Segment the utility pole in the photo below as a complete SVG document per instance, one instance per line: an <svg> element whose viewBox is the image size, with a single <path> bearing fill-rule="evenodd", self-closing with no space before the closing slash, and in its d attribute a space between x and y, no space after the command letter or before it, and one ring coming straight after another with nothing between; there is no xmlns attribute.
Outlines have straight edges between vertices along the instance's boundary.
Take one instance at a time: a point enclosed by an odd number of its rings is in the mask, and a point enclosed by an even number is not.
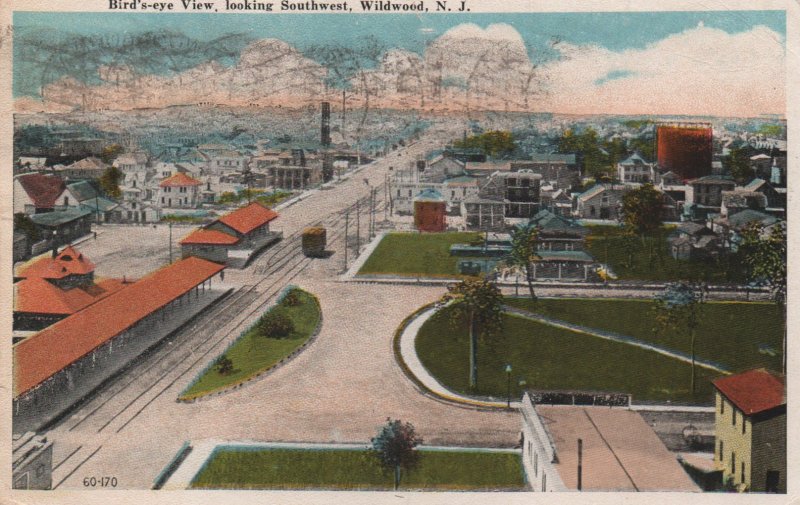
<svg viewBox="0 0 800 505"><path fill-rule="evenodd" d="M369 237L370 241L374 236L375 226L375 196L376 188L370 188L370 207L369 230Z"/></svg>
<svg viewBox="0 0 800 505"><path fill-rule="evenodd" d="M577 490L580 491L582 490L582 439L578 438L578 456L577 479Z"/></svg>
<svg viewBox="0 0 800 505"><path fill-rule="evenodd" d="M346 212L345 219L345 232L344 237L345 241L344 248L344 270L346 274L348 265L348 248L349 218L349 207Z"/></svg>
<svg viewBox="0 0 800 505"><path fill-rule="evenodd" d="M356 219L357 235L356 240L357 246L356 251L356 255L358 255L360 251L360 198L356 202Z"/></svg>
<svg viewBox="0 0 800 505"><path fill-rule="evenodd" d="M173 259L172 244L173 243L172 236L172 228L173 224L171 220L169 223L169 264L172 264Z"/></svg>
<svg viewBox="0 0 800 505"><path fill-rule="evenodd" d="M388 211L389 195L388 174L389 173L385 174L384 193L384 221L388 221Z"/></svg>

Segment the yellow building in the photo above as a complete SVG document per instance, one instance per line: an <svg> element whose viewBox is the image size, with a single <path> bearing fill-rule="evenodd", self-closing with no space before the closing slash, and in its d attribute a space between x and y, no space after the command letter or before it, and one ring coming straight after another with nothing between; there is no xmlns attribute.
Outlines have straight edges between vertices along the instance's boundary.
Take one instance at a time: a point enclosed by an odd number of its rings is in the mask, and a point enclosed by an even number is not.
<svg viewBox="0 0 800 505"><path fill-rule="evenodd" d="M784 377L773 374L763 369L757 369L719 379L713 382L716 389L716 434L715 463L723 472L723 480L729 481L739 489L756 492L786 492L786 402Z"/></svg>

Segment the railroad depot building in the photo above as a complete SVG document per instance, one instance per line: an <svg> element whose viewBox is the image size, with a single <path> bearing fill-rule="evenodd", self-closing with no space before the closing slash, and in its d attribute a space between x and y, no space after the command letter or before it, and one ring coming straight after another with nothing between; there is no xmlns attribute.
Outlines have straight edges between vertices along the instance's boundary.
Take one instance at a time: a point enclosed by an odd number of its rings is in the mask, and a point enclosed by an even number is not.
<svg viewBox="0 0 800 505"><path fill-rule="evenodd" d="M255 201L226 215L191 233L180 241L183 258L196 257L223 264L235 268L243 268L256 253L282 239L282 233L269 231L270 223L279 216L276 212Z"/></svg>
<svg viewBox="0 0 800 505"><path fill-rule="evenodd" d="M716 389L715 410L716 447L714 461L717 468L723 470L723 479L742 491L786 493L787 463L786 457L787 431L785 381L783 377L775 375L763 369L756 369L718 379L712 382Z"/></svg>
<svg viewBox="0 0 800 505"><path fill-rule="evenodd" d="M701 492L698 487L640 414L628 408L629 401L619 401L628 395L558 394L542 397L537 393L526 392L522 400L523 467L533 492L596 491L652 491Z"/></svg>
<svg viewBox="0 0 800 505"><path fill-rule="evenodd" d="M184 325L202 310L229 291L223 287L212 289L212 279L223 271L224 265L193 257L178 261L160 269L15 344L13 350L13 432L18 433L34 431L56 418L73 404L91 393L106 380L148 349Z"/></svg>
<svg viewBox="0 0 800 505"><path fill-rule="evenodd" d="M54 250L52 257L48 255L34 259L20 266L15 274L13 330L38 331L118 291L128 285L127 281L116 279L96 279L94 273L95 265L74 247L68 246L58 253Z"/></svg>

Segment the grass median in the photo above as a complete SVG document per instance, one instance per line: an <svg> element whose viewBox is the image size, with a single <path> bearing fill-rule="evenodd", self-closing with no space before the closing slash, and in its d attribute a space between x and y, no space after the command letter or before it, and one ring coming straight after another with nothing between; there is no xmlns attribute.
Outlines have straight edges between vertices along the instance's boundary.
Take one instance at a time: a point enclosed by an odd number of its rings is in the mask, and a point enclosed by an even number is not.
<svg viewBox="0 0 800 505"><path fill-rule="evenodd" d="M381 241L359 271L358 275L378 275L383 274L390 275L461 278L457 268L459 259L470 259L450 255L450 246L459 243L468 243L479 241L483 234L471 232L447 232L443 233L389 233Z"/></svg>
<svg viewBox="0 0 800 505"><path fill-rule="evenodd" d="M218 449L191 483L193 489L278 489L393 490L393 473L383 471L374 455L364 449L274 449L227 447ZM519 454L470 451L420 450L420 461L415 469L402 472L400 490L471 490L476 491L523 490L525 483Z"/></svg>
<svg viewBox="0 0 800 505"><path fill-rule="evenodd" d="M279 338L271 335L265 335L258 324L253 325L226 350L224 354L230 361L230 367L226 370L212 365L193 382L180 396L179 400L191 400L241 383L273 366L291 354L308 341L316 329L321 319L321 310L317 299L311 294L297 288L293 288L286 292L277 305L269 310L264 316L279 314L291 321L292 329L287 335Z"/></svg>

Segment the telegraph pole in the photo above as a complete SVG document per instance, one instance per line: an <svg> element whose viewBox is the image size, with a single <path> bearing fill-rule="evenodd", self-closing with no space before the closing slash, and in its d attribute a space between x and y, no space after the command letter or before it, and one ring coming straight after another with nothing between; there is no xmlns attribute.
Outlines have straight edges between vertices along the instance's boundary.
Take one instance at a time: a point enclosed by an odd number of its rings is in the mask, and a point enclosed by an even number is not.
<svg viewBox="0 0 800 505"><path fill-rule="evenodd" d="M578 456L577 479L577 490L580 491L582 490L582 439L578 438Z"/></svg>
<svg viewBox="0 0 800 505"><path fill-rule="evenodd" d="M388 209L389 197L388 172L385 176L384 191L384 221L388 221Z"/></svg>
<svg viewBox="0 0 800 505"><path fill-rule="evenodd" d="M360 252L360 198L356 202L356 219L357 235L356 239L357 244L356 255Z"/></svg>
<svg viewBox="0 0 800 505"><path fill-rule="evenodd" d="M345 241L344 248L344 270L346 274L348 265L348 246L349 218L349 207L346 212L345 219L345 232L344 237Z"/></svg>
<svg viewBox="0 0 800 505"><path fill-rule="evenodd" d="M172 236L172 228L173 224L171 220L169 223L169 264L172 264L173 260L172 243L173 243Z"/></svg>

